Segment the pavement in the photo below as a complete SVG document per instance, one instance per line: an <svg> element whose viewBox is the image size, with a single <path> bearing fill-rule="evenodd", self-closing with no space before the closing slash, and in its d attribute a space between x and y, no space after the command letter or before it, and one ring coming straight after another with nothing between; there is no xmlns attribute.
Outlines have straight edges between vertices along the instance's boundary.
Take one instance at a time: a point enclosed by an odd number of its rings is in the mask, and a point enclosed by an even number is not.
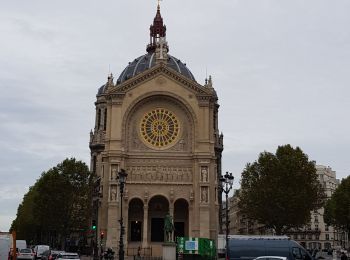
<svg viewBox="0 0 350 260"><path fill-rule="evenodd" d="M80 260L93 260L93 257L91 256L80 256Z"/></svg>

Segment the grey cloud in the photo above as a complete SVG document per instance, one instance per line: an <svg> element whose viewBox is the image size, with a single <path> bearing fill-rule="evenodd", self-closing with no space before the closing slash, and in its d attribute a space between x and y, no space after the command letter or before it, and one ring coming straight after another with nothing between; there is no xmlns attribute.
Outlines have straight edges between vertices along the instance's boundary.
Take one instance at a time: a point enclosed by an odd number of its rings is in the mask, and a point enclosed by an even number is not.
<svg viewBox="0 0 350 260"><path fill-rule="evenodd" d="M162 14L167 27L167 37L171 54L186 62L199 83L203 83L207 73L213 75L214 86L219 96L220 108L220 129L224 134L223 170L230 170L236 175L235 188L239 185L239 175L246 163L256 160L259 153L265 150L274 152L278 145L289 143L300 146L313 160L332 167L340 178L349 175L350 167L348 157L350 144L348 114L350 108L349 95L350 35L348 31L350 2L346 0L331 2L326 0L294 1L266 0L241 1L237 0L199 1L162 1ZM0 146L5 151L0 158L0 195L11 189L16 189L16 197L0 200L0 209L6 209L6 213L1 212L0 229L8 228L25 191L41 174L67 157L74 156L89 163L88 137L94 122L94 102L98 87L105 83L110 71L117 77L127 64L139 55L143 54L149 40L148 29L154 16L156 5L143 0L119 1L108 0L103 3L95 1L52 1L38 0L34 2L13 0L2 4L0 12L0 29L2 37L0 44L0 121Z"/></svg>

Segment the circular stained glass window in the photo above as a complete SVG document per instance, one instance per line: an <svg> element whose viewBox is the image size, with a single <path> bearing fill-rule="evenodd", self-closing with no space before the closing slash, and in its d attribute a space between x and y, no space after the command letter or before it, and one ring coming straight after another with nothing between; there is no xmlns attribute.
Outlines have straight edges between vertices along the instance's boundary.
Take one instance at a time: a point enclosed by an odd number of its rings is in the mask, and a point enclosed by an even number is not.
<svg viewBox="0 0 350 260"><path fill-rule="evenodd" d="M154 147L159 148L165 147L174 144L179 134L180 128L179 120L177 118L173 113L166 109L162 108L158 108L146 113L143 117L141 121L140 128L140 132L142 137L146 143Z"/></svg>

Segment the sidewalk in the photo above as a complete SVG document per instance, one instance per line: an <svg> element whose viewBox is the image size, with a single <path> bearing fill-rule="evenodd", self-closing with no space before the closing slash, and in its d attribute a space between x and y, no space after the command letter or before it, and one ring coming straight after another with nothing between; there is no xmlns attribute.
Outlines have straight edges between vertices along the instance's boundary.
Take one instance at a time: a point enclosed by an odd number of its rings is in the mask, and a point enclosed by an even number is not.
<svg viewBox="0 0 350 260"><path fill-rule="evenodd" d="M80 256L80 260L93 260L93 257L91 256Z"/></svg>

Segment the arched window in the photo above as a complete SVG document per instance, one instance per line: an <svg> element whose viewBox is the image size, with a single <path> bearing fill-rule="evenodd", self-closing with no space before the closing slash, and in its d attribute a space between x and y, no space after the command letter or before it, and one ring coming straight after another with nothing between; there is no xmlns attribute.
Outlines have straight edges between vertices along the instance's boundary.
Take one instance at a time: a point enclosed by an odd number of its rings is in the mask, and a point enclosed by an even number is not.
<svg viewBox="0 0 350 260"><path fill-rule="evenodd" d="M101 109L98 109L97 118L97 129L100 129L101 123Z"/></svg>
<svg viewBox="0 0 350 260"><path fill-rule="evenodd" d="M107 119L107 108L105 108L104 111L104 118L103 125L104 123L103 130L106 131Z"/></svg>

